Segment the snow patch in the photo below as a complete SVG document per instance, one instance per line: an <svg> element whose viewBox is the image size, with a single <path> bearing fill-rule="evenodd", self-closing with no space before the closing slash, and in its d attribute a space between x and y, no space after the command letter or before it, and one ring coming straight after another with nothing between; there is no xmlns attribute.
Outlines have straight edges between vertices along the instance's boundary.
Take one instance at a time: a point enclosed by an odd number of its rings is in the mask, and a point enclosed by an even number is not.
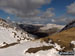
<svg viewBox="0 0 75 56"><path fill-rule="evenodd" d="M75 41L70 41L72 42L70 43L75 45Z"/></svg>

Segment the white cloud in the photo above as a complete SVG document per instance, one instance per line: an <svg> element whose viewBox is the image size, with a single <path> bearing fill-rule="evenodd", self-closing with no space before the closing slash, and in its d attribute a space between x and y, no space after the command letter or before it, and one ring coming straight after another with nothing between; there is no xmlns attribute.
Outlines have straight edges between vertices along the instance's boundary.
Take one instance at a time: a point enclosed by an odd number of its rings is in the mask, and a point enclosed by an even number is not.
<svg viewBox="0 0 75 56"><path fill-rule="evenodd" d="M67 6L67 12L70 14L75 15L75 2L71 4L72 5Z"/></svg>
<svg viewBox="0 0 75 56"><path fill-rule="evenodd" d="M54 14L53 10L54 12L54 8L49 8L43 13L42 17L49 18L55 16L55 12Z"/></svg>
<svg viewBox="0 0 75 56"><path fill-rule="evenodd" d="M39 13L39 10L36 9L39 8L44 4L46 4L50 3L51 0L0 0L0 9L1 9L8 13L13 14L20 16L29 17L30 16L34 16Z"/></svg>
<svg viewBox="0 0 75 56"><path fill-rule="evenodd" d="M48 4L52 1L50 0L0 0L0 9L10 14L13 14L23 18L22 20L21 18L19 19L13 18L17 21L19 21L23 22L23 21L27 23L47 23L50 19L52 17L56 14L53 12L55 10L53 8L49 8L45 11L42 12L42 11L36 8L40 8L42 5L47 4ZM39 15L41 16L36 16Z"/></svg>
<svg viewBox="0 0 75 56"><path fill-rule="evenodd" d="M53 23L62 24L66 24L74 20L75 18L66 16L62 16L60 17L51 19L52 24Z"/></svg>

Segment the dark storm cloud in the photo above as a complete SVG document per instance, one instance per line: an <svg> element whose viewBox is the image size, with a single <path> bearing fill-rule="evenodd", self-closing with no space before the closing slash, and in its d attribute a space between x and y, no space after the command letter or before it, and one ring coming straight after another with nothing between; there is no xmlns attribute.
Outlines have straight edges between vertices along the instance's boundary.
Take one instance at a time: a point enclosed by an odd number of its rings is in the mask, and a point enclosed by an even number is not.
<svg viewBox="0 0 75 56"><path fill-rule="evenodd" d="M43 4L47 4L50 3L51 0L0 0L0 9L1 9L8 13L17 15L18 16L26 17L33 16L37 15L39 12L40 14L40 10L37 10L37 8L40 8Z"/></svg>

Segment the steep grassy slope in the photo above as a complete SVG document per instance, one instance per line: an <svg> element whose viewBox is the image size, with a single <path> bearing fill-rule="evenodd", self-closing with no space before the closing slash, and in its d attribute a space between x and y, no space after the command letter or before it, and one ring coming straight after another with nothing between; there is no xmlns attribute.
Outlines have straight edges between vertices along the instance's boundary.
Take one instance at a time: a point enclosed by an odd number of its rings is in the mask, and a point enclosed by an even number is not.
<svg viewBox="0 0 75 56"><path fill-rule="evenodd" d="M58 33L54 35L50 36L47 37L42 39L43 40L48 42L49 39L52 39L53 41L53 43L58 43L61 47L65 47L64 51L68 51L72 50L75 46L71 44L71 41L75 41L75 27L68 29Z"/></svg>

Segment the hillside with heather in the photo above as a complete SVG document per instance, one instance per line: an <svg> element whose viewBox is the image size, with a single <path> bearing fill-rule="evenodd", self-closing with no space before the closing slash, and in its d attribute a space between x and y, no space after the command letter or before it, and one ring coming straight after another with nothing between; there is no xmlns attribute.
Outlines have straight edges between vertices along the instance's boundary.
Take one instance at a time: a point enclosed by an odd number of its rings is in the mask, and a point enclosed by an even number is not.
<svg viewBox="0 0 75 56"><path fill-rule="evenodd" d="M75 33L74 35L75 31L75 28L73 26L73 28L65 30L61 32L51 36L47 37L42 40L47 41L49 40L47 39L51 39L53 43L57 43L62 47L66 47L64 49L65 51L69 51L73 49L75 46L74 46L70 43L73 41L75 41Z"/></svg>

